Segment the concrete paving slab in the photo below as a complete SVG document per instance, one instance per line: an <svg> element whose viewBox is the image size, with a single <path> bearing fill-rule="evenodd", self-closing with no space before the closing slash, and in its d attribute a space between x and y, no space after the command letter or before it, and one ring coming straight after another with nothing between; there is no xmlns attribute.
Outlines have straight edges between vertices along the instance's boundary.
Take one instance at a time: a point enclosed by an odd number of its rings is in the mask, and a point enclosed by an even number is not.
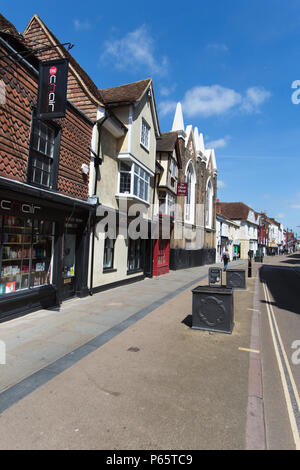
<svg viewBox="0 0 300 470"><path fill-rule="evenodd" d="M183 322L191 312L191 287L173 297L127 328L99 347L97 339L88 344L91 348L88 355L83 355L75 364L68 356L42 370L35 390L2 413L0 423L0 429L6 429L6 435L0 444L0 448L41 449L110 449L242 449L245 445L245 433L240 431L246 428L249 355L238 351L239 346L250 346L251 313L247 310L253 306L251 296L235 291L235 326L232 336L193 330Z"/></svg>

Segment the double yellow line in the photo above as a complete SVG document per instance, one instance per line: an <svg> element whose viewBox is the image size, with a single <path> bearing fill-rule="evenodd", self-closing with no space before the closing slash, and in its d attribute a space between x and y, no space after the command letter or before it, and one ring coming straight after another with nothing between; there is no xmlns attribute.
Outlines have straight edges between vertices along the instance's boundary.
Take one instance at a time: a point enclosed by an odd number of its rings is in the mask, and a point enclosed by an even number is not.
<svg viewBox="0 0 300 470"><path fill-rule="evenodd" d="M270 328L274 346L282 383L291 427L292 432L296 448L296 450L300 450L300 437L294 411L290 392L287 381L287 376L288 376L293 392L296 405L298 409L297 412L300 413L300 400L298 392L284 347L271 303L270 296L267 285L263 282L263 286L267 309ZM286 373L284 367L285 365Z"/></svg>

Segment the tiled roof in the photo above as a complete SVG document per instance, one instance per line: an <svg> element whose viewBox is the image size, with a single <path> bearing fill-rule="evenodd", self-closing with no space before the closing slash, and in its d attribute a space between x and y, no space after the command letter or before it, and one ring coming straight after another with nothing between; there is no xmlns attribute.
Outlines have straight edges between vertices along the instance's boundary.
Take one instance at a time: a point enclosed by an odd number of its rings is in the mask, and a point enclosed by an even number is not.
<svg viewBox="0 0 300 470"><path fill-rule="evenodd" d="M233 220L247 220L250 208L250 207L245 204L241 202L218 202L217 201L216 206L217 213L226 217Z"/></svg>
<svg viewBox="0 0 300 470"><path fill-rule="evenodd" d="M17 30L13 24L9 21L0 13L0 35L11 45L18 51L22 51L22 55L26 56L26 58L29 62L34 61L35 65L37 64L37 59L34 55L31 47L27 43L24 37Z"/></svg>
<svg viewBox="0 0 300 470"><path fill-rule="evenodd" d="M0 15L0 31L6 33L13 34L19 36L21 36L16 29L14 25L7 20L1 13Z"/></svg>
<svg viewBox="0 0 300 470"><path fill-rule="evenodd" d="M104 89L100 89L99 92L102 99L105 104L111 104L132 103L140 100L144 94L151 83L153 79L149 78L144 80L123 85L116 87Z"/></svg>
<svg viewBox="0 0 300 470"><path fill-rule="evenodd" d="M167 133L161 134L161 136L157 138L157 144L156 148L158 152L170 152L174 150L178 136L176 132L171 132Z"/></svg>

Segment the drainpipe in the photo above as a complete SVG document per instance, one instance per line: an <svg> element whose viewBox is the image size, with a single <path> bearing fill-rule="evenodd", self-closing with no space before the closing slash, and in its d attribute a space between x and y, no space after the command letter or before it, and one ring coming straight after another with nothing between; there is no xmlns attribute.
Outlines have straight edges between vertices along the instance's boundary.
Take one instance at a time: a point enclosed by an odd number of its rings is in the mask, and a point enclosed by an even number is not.
<svg viewBox="0 0 300 470"><path fill-rule="evenodd" d="M100 155L101 133L104 122L109 118L109 114L106 109L105 112L104 117L97 122L98 136L98 144L97 153L95 157L95 178L94 191L94 195L97 195L97 184L99 173L99 167L102 163L102 159L100 159ZM95 235L96 223L96 215L94 215L93 226L92 248L91 259L90 284L89 295L93 296L93 279L94 259L94 251L95 239L96 233Z"/></svg>

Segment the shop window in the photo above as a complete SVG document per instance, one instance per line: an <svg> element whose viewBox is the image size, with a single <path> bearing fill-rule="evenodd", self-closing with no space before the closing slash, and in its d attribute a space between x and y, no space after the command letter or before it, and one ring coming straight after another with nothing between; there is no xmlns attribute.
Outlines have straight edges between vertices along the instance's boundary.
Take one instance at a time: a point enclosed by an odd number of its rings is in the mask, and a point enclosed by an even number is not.
<svg viewBox="0 0 300 470"><path fill-rule="evenodd" d="M136 271L141 269L142 268L141 255L142 257L141 243L142 243L141 239L133 240L134 239L129 239L128 250L128 271Z"/></svg>
<svg viewBox="0 0 300 470"><path fill-rule="evenodd" d="M15 292L23 289L27 289L49 284L52 282L53 236L54 224L50 221L16 217L12 216L0 216L1 226L1 239L0 262L1 267L0 290L1 295Z"/></svg>
<svg viewBox="0 0 300 470"><path fill-rule="evenodd" d="M33 117L32 135L30 149L30 153L28 175L29 182L35 185L51 189L56 189L57 171L57 165L59 150L59 136L60 134L56 128Z"/></svg>
<svg viewBox="0 0 300 470"><path fill-rule="evenodd" d="M63 279L66 280L75 277L75 265L76 243L76 234L65 232L63 239Z"/></svg>
<svg viewBox="0 0 300 470"><path fill-rule="evenodd" d="M104 270L113 268L114 258L114 250L115 240L107 237L105 240L104 252L103 267Z"/></svg>

